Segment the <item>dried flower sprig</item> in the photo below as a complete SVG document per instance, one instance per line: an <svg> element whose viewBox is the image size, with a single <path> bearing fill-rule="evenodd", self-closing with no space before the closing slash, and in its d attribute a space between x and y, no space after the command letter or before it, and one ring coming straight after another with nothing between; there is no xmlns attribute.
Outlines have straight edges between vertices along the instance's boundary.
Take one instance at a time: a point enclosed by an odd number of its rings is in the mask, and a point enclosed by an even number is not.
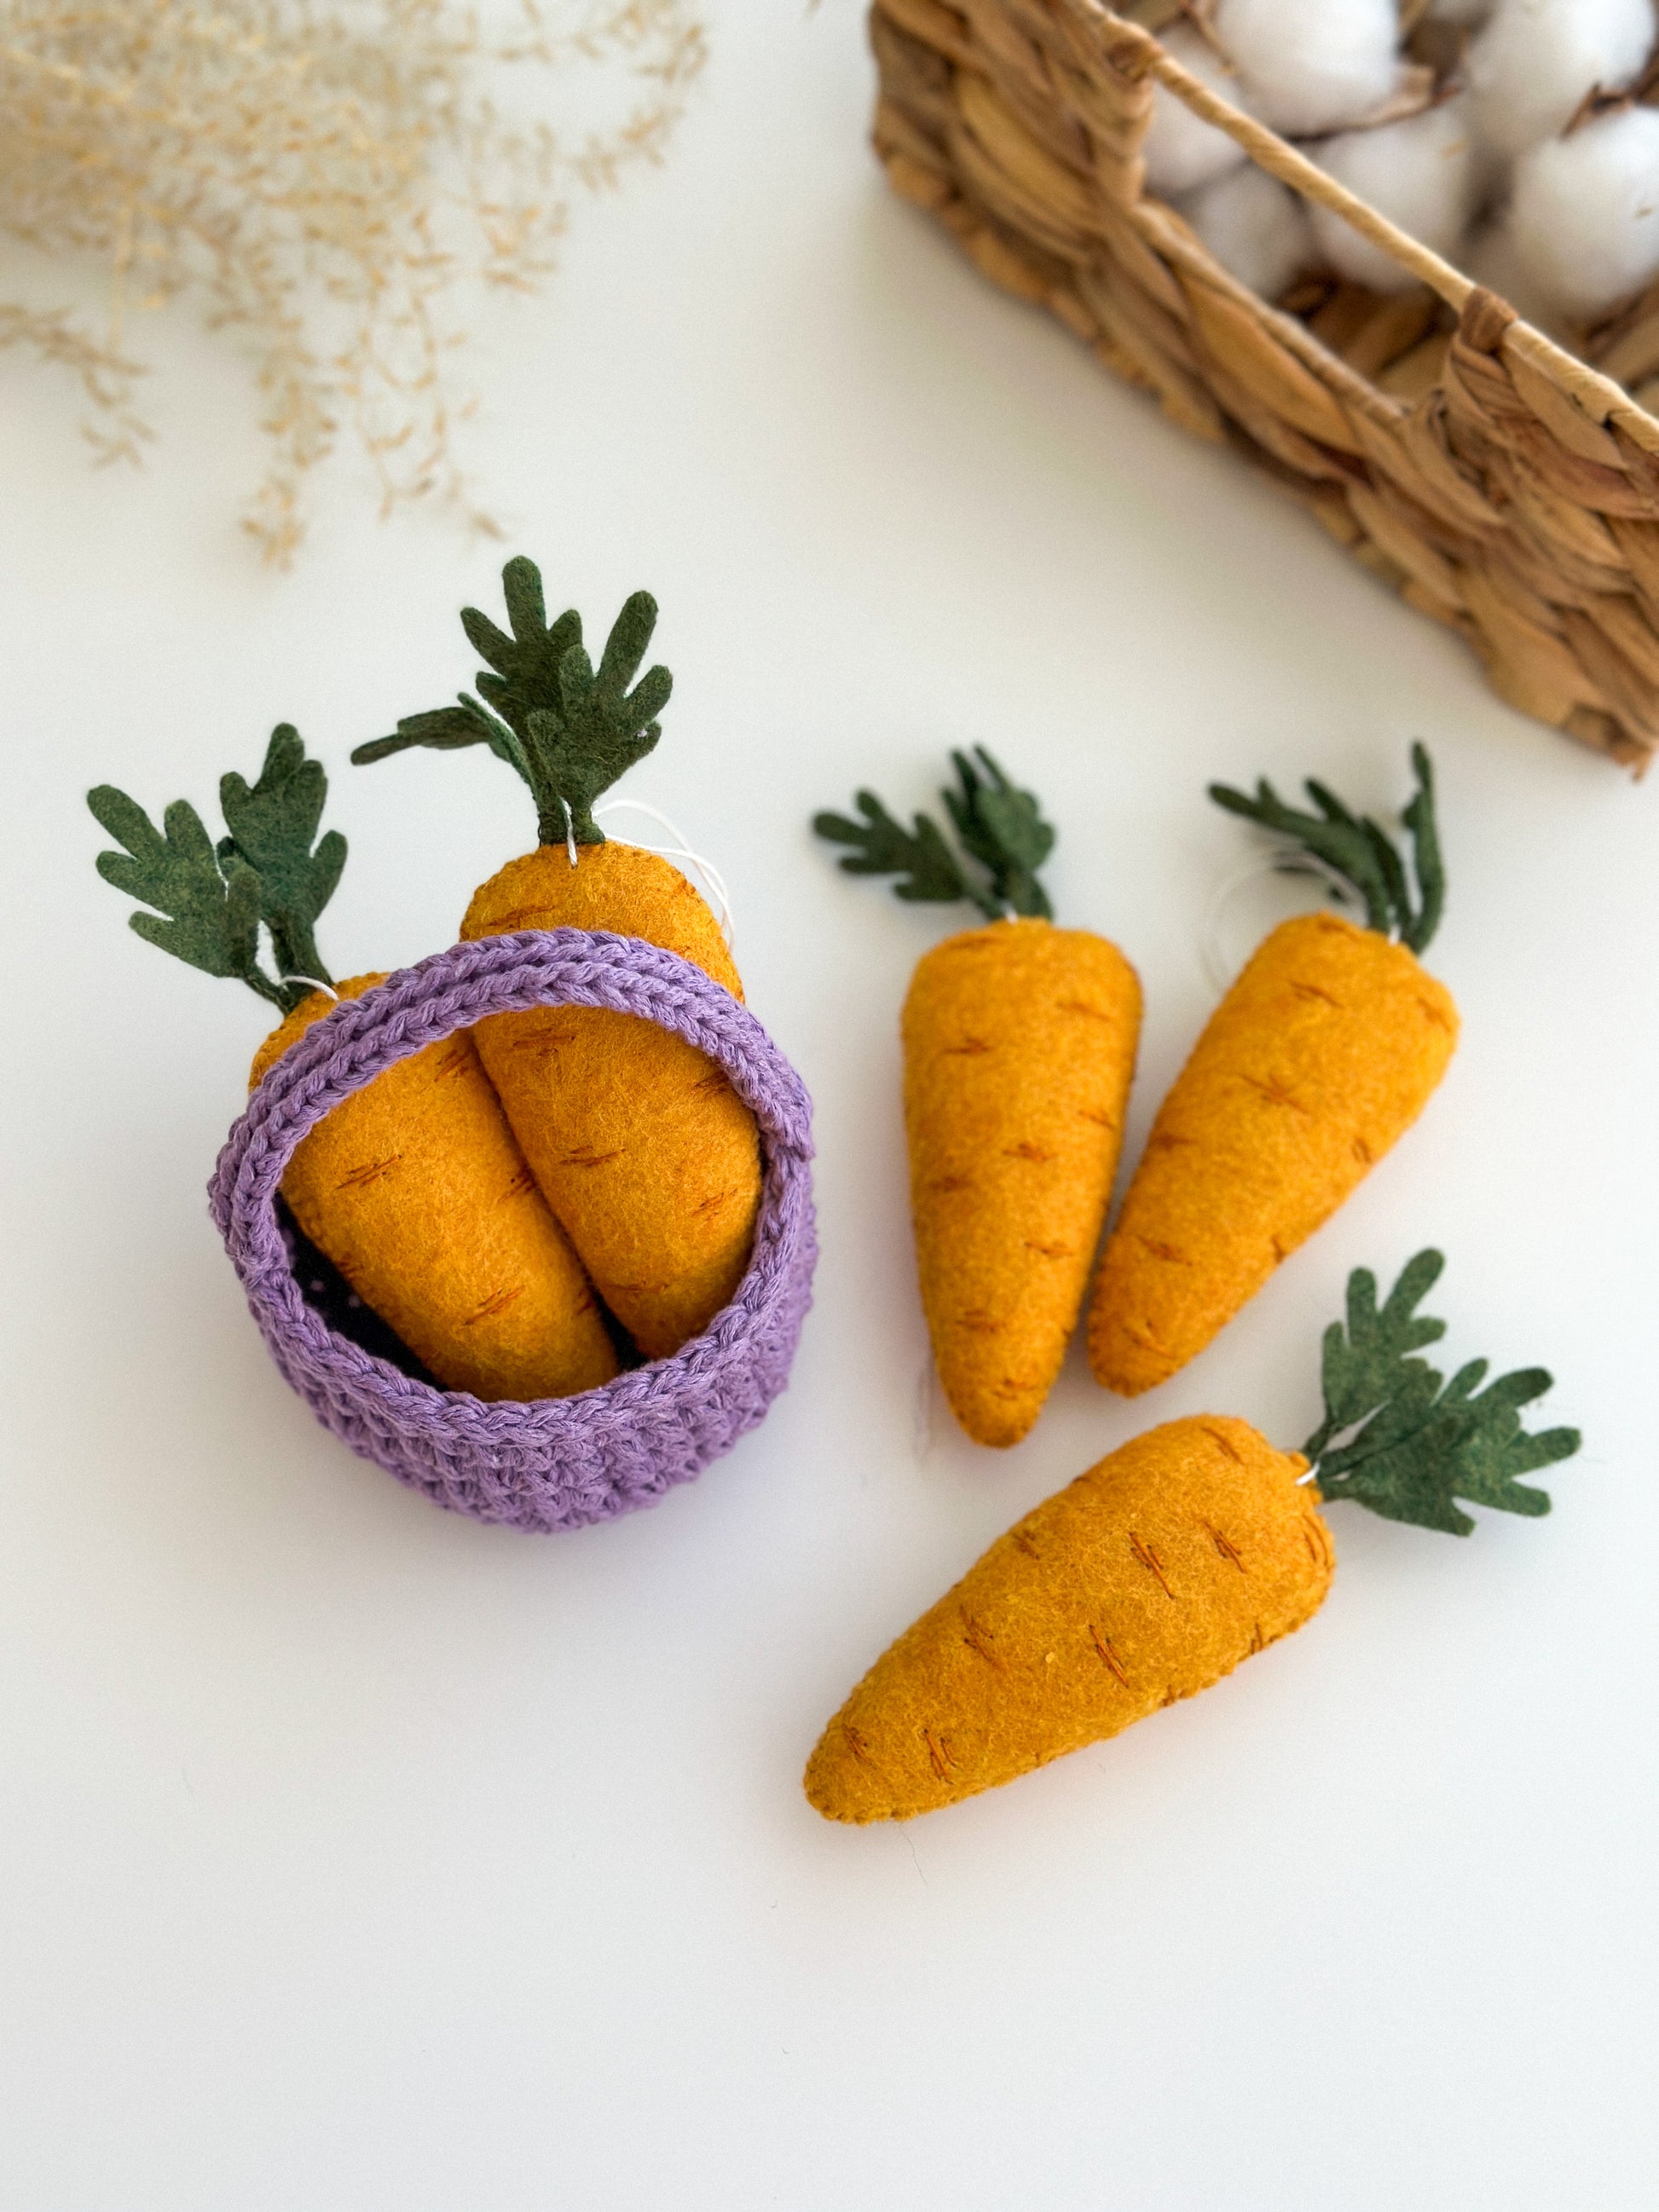
<svg viewBox="0 0 1659 2212"><path fill-rule="evenodd" d="M614 187L632 165L659 161L705 54L694 0L520 0L506 33L488 33L455 0L108 0L102 5L0 0L0 233L47 252L96 254L111 270L110 331L100 338L67 313L0 303L0 348L23 345L76 374L95 410L88 430L101 460L136 459L148 430L134 398L140 368L129 356L130 311L194 294L211 325L239 332L252 356L270 460L244 520L268 558L285 564L303 535L302 481L349 426L374 465L384 507L435 497L486 530L455 457L447 356L461 337L444 307L458 281L531 290L546 277L574 194ZM547 121L514 122L493 97L502 71L524 64L556 72L617 66L635 81L635 102L621 121L562 134Z"/></svg>

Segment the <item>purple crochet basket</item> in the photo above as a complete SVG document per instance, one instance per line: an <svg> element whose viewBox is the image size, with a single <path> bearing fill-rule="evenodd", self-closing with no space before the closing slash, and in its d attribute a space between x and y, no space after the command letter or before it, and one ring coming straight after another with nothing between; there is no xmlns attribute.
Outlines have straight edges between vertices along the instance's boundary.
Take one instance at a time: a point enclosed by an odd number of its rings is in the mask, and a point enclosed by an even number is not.
<svg viewBox="0 0 1659 2212"><path fill-rule="evenodd" d="M647 1504L698 1473L762 1419L787 1379L807 1308L817 1249L811 1183L811 1102L802 1081L752 1015L699 969L639 939L565 928L497 936L453 946L335 1009L311 1027L264 1078L223 1147L210 1190L212 1212L275 1363L324 1424L354 1449L448 1509L535 1533L573 1528ZM488 1015L553 1005L589 1006L643 1017L682 1036L720 1064L760 1125L764 1177L753 1255L734 1300L678 1352L573 1398L489 1402L417 1380L338 1333L303 1296L276 1202L282 1176L299 1141L340 1102L398 1060Z"/></svg>

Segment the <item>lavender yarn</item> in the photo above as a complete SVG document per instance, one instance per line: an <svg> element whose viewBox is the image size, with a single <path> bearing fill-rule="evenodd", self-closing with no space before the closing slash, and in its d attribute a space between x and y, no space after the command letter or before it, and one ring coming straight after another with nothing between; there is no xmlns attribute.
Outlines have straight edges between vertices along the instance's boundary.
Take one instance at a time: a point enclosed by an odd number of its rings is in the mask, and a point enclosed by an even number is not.
<svg viewBox="0 0 1659 2212"><path fill-rule="evenodd" d="M535 1533L573 1528L647 1504L698 1473L760 1420L786 1382L807 1307L817 1250L811 1182L811 1103L802 1081L750 1012L696 967L640 939L566 928L495 936L453 946L348 1002L313 1024L264 1077L222 1148L210 1190L212 1213L276 1364L321 1421L351 1448L449 1510ZM279 1182L297 1145L334 1107L396 1062L485 1016L562 1003L640 1015L689 1041L724 1068L761 1127L763 1188L750 1264L732 1302L678 1352L572 1398L489 1402L415 1380L336 1332L302 1295L275 1207Z"/></svg>

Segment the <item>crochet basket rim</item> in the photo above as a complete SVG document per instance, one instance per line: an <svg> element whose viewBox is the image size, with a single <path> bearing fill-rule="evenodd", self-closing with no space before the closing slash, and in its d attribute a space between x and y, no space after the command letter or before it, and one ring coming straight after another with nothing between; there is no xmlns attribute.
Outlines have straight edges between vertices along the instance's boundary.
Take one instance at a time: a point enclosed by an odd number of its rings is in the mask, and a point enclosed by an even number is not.
<svg viewBox="0 0 1659 2212"><path fill-rule="evenodd" d="M212 1214L275 1363L323 1421L358 1452L456 1510L536 1530L578 1526L647 1502L694 1474L759 1419L784 1384L808 1301L816 1249L811 1191L811 1101L800 1078L750 1012L694 964L645 940L601 931L520 932L454 945L331 1009L269 1069L226 1139L209 1190ZM487 1016L562 1003L642 1016L694 1044L722 1066L761 1128L763 1182L751 1260L731 1303L678 1352L570 1398L489 1401L416 1379L337 1332L302 1293L276 1208L281 1177L298 1143L333 1108L392 1065Z"/></svg>

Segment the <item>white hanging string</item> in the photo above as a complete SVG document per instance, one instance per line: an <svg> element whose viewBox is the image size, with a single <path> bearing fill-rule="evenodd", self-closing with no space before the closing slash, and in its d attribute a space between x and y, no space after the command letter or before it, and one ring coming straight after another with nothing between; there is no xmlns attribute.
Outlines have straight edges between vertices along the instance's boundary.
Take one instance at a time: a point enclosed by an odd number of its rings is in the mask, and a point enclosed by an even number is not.
<svg viewBox="0 0 1659 2212"><path fill-rule="evenodd" d="M1200 927L1200 951L1206 975L1218 998L1224 997L1238 971L1227 957L1221 940L1221 928L1226 909L1239 890L1270 874L1314 876L1326 882L1340 895L1343 904L1352 902L1352 885L1335 868L1298 845L1283 845L1256 854L1218 884L1209 902Z"/></svg>
<svg viewBox="0 0 1659 2212"><path fill-rule="evenodd" d="M303 983L325 993L336 1003L340 1003L340 994L332 986L315 977L296 973L283 975L279 980L284 983L296 982Z"/></svg>
<svg viewBox="0 0 1659 2212"><path fill-rule="evenodd" d="M729 952L732 949L733 935L732 902L722 872L710 861L690 848L678 825L661 811L647 803L627 798L608 799L594 809L595 818L623 809L641 812L655 821L675 842L668 848L641 846L641 849L653 852L662 857L688 861L696 867L719 903L719 925ZM575 865L574 839L571 842L572 865Z"/></svg>
<svg viewBox="0 0 1659 2212"><path fill-rule="evenodd" d="M574 870L578 866L578 852L574 833L574 825L571 810L568 802L561 796L560 802L564 812L567 828L567 849L569 866Z"/></svg>

